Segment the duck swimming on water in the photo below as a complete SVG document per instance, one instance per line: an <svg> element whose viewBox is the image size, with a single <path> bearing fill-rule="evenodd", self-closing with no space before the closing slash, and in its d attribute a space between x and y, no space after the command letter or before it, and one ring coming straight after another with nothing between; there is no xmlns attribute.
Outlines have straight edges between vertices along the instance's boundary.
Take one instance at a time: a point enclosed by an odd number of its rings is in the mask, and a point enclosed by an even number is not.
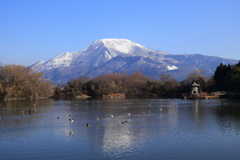
<svg viewBox="0 0 240 160"><path fill-rule="evenodd" d="M70 122L74 122L74 119L69 119Z"/></svg>

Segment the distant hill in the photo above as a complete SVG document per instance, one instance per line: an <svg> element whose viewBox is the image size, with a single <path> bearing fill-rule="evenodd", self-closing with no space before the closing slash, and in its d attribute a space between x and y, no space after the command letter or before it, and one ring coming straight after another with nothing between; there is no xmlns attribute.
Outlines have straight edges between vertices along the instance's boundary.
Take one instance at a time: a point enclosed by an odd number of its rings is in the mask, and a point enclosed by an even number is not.
<svg viewBox="0 0 240 160"><path fill-rule="evenodd" d="M144 74L145 74L158 80L160 74L163 73L169 74L177 80L181 80L185 79L187 75L197 69L202 69L206 71L205 76L211 76L214 72L216 68L220 63L227 64L234 64L239 62L238 60L226 59L218 57L208 56L197 54L189 55L175 55L162 51L150 49L126 39L102 39L94 42L86 48L78 52L70 52L62 53L51 59L45 62L41 61L30 66L37 72L43 72L45 77L51 79L55 83L65 83L73 79L83 76L96 77L100 75L117 72L123 72L121 73L131 74L139 70Z"/></svg>

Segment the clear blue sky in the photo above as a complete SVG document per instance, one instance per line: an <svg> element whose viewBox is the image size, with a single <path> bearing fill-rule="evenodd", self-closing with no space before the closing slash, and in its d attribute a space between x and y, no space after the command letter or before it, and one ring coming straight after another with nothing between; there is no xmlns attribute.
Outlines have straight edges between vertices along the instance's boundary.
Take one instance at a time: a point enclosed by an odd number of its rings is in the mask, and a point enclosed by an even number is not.
<svg viewBox="0 0 240 160"><path fill-rule="evenodd" d="M29 65L41 60L47 60L63 52L73 52L81 50L96 40L106 38L125 38L152 49L161 50L174 54L193 54L197 53L205 55L219 56L226 58L240 59L240 0L0 0L0 62L3 64L16 64Z"/></svg>

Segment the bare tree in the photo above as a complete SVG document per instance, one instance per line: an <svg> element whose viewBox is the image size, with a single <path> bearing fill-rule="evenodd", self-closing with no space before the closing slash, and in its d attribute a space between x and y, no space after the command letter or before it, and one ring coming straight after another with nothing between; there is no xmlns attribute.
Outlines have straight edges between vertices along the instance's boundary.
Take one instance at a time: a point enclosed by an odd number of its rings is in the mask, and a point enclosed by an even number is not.
<svg viewBox="0 0 240 160"><path fill-rule="evenodd" d="M2 87L1 92L4 93L2 97L3 98L17 98L15 99L22 98L37 98L41 96L47 97L51 96L53 90L52 89L52 84L50 81L46 82L46 80L42 79L42 73L38 73L34 72L31 68L22 66L20 65L6 65L0 69L0 82Z"/></svg>

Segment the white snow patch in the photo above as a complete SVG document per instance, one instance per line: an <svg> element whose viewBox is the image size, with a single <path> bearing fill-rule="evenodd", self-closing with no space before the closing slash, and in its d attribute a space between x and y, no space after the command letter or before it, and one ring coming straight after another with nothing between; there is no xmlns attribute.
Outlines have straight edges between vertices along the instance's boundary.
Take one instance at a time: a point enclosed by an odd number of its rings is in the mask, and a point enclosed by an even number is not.
<svg viewBox="0 0 240 160"><path fill-rule="evenodd" d="M45 68L46 69L50 70L51 69L60 67L64 66L69 67L72 62L74 58L76 53L74 52L65 52L63 53L62 53L51 59L46 63Z"/></svg>
<svg viewBox="0 0 240 160"><path fill-rule="evenodd" d="M124 53L129 53L133 51L136 47L146 50L151 50L139 44L133 42L127 39L118 39L112 38L110 39L101 39L94 42L93 45L94 45L98 46L102 44L107 48L111 50L113 50Z"/></svg>
<svg viewBox="0 0 240 160"><path fill-rule="evenodd" d="M169 64L167 67L168 70L175 70L179 68L173 65L170 66Z"/></svg>
<svg viewBox="0 0 240 160"><path fill-rule="evenodd" d="M108 60L112 58L112 57L106 50L105 53L105 58L109 59Z"/></svg>

